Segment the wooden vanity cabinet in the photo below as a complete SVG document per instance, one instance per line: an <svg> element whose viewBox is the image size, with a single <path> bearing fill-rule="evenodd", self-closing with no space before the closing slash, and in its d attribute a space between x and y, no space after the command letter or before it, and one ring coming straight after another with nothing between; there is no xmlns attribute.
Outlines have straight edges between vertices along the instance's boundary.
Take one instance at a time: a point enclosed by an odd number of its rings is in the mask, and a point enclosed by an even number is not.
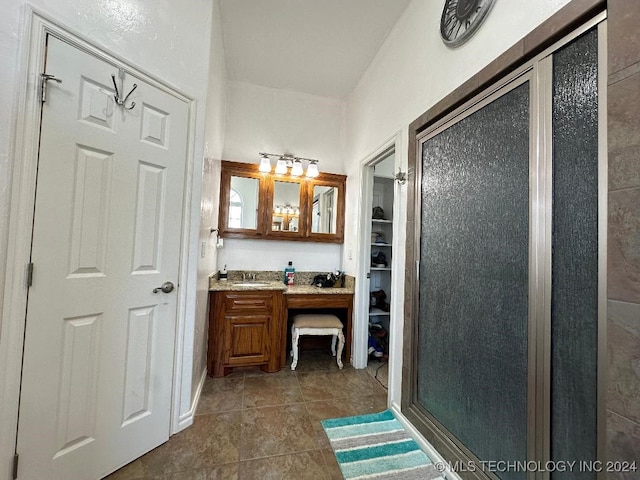
<svg viewBox="0 0 640 480"><path fill-rule="evenodd" d="M207 360L208 372L211 376L220 377L230 372L233 367L258 366L265 372L277 372L280 368L280 353L283 307L283 291L253 291L224 291L210 292L209 337Z"/></svg>

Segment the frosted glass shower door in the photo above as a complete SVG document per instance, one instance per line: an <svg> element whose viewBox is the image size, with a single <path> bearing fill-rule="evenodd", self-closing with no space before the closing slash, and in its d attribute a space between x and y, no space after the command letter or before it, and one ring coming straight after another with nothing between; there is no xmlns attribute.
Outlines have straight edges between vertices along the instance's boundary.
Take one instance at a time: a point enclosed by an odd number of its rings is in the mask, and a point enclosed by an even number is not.
<svg viewBox="0 0 640 480"><path fill-rule="evenodd" d="M479 478L523 479L536 472L554 479L593 479L597 473L584 466L602 457L602 434L597 430L605 409L597 397L602 390L603 351L598 349L604 335L606 252L606 162L600 158L602 94L598 89L602 38L598 28L585 28L514 75L424 133L418 147L419 209L419 262L413 374L412 407L439 441L459 458L480 461L477 469L487 469ZM574 462L576 469L564 471L531 472L530 462ZM494 469L500 463L518 467Z"/></svg>
<svg viewBox="0 0 640 480"><path fill-rule="evenodd" d="M553 59L552 103L553 167L552 279L551 298L551 376L550 381L551 403L550 459L555 461L566 460L588 462L597 459L597 430L598 292L598 200L599 163L598 158L598 35L595 28L556 52ZM596 472L576 470L562 474L551 474L552 478L595 478Z"/></svg>
<svg viewBox="0 0 640 480"><path fill-rule="evenodd" d="M417 401L437 423L456 437L479 459L526 461L527 453L528 314L529 190L529 81L512 89L475 112L425 141L422 146L422 206L419 281L419 301Z"/></svg>

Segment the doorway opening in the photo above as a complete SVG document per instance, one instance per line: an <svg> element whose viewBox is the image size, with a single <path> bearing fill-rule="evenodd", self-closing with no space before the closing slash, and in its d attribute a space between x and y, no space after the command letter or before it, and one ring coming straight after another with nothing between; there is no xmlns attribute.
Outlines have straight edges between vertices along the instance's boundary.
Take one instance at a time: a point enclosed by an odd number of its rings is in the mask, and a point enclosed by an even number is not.
<svg viewBox="0 0 640 480"><path fill-rule="evenodd" d="M356 349L359 356L354 355L354 367L367 369L385 388L389 388L389 360L391 341L397 301L401 299L401 294L397 294L399 266L395 253L401 251L397 240L398 224L398 195L394 173L396 166L396 142L389 144L363 164L362 171L361 206L362 204L360 248L360 263L359 276L362 280L358 288L359 302L360 348Z"/></svg>

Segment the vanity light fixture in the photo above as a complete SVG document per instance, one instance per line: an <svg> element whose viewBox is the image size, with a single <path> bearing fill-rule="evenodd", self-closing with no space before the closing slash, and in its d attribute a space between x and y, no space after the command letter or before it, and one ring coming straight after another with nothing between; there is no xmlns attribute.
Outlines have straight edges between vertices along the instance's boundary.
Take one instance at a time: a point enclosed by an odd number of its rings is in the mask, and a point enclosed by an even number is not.
<svg viewBox="0 0 640 480"><path fill-rule="evenodd" d="M279 215L297 217L300 213L300 209L296 206L286 205L276 205L274 208L274 215Z"/></svg>
<svg viewBox="0 0 640 480"><path fill-rule="evenodd" d="M305 175L310 178L318 177L319 173L318 166L319 160L301 157L297 157L291 154L275 154L259 152L261 158L260 162L259 171L265 173L270 173L272 169L270 158L278 158L274 173L280 175L284 175L288 174L295 177ZM303 161L309 162L305 173L303 166Z"/></svg>

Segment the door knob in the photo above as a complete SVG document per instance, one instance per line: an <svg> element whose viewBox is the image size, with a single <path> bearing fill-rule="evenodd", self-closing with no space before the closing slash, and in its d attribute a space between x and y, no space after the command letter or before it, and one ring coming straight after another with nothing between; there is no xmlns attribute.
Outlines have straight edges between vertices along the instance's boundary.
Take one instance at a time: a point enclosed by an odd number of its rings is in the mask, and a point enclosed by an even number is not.
<svg viewBox="0 0 640 480"><path fill-rule="evenodd" d="M158 293L158 291L162 291L164 293L170 293L174 288L174 284L171 282L165 282L159 287L153 289L153 293Z"/></svg>

